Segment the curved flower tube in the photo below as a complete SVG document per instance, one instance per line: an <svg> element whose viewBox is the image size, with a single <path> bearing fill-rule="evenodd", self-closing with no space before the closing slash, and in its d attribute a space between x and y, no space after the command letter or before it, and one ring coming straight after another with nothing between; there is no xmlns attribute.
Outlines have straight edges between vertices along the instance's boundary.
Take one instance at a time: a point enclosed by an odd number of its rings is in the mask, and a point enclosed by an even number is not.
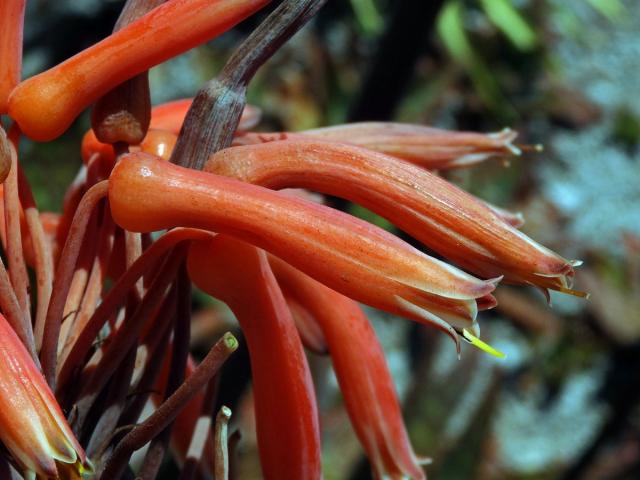
<svg viewBox="0 0 640 480"><path fill-rule="evenodd" d="M165 103L152 108L151 113L151 120L147 135L140 144L140 148L144 151L155 154L164 158L168 158L175 144L175 138L179 133L188 110L192 103L193 99L189 98ZM84 135L81 147L81 155L83 161L86 165L93 154L98 154L107 162L113 163L115 159L115 153L111 144L103 143L98 140L94 132L91 128ZM242 113L238 127L238 131L246 130L254 127L260 121L261 111L257 106L246 105Z"/></svg>
<svg viewBox="0 0 640 480"><path fill-rule="evenodd" d="M0 65L3 65L0 69L0 114L6 113L8 105L8 98L11 92L20 81L22 60L23 29L26 0L0 1Z"/></svg>
<svg viewBox="0 0 640 480"><path fill-rule="evenodd" d="M124 81L148 70L152 67L213 38L226 31L267 4L269 0L175 0L165 3L120 30L55 67L23 82L14 89L9 99L9 113L25 134L34 140L45 141L53 140L64 132L84 108ZM46 108L47 115L41 115Z"/></svg>
<svg viewBox="0 0 640 480"><path fill-rule="evenodd" d="M294 297L283 291L287 304L297 329L298 333L305 348L319 355L324 355L328 354L328 347L323 333L312 313Z"/></svg>
<svg viewBox="0 0 640 480"><path fill-rule="evenodd" d="M449 131L421 125L387 122L362 122L308 130L296 133L281 132L271 133L244 133L234 140L234 145L244 145L283 140L308 139L312 137L324 140L355 145L402 159L431 170L447 169L468 167L494 157L521 155L521 150L512 143L518 133L507 128L499 132L487 134L472 132Z"/></svg>
<svg viewBox="0 0 640 480"><path fill-rule="evenodd" d="M520 212L514 212L497 206L488 202L481 200L485 205L489 208L503 221L515 228L519 228L523 226L525 222L524 215Z"/></svg>
<svg viewBox="0 0 640 480"><path fill-rule="evenodd" d="M190 277L199 288L226 303L236 315L246 338L251 362L259 452L264 478L277 480L292 479L314 480L321 478L319 425L313 384L304 351L285 301L269 266L266 255L263 251L225 235L217 235L213 240L196 242L190 246L187 263Z"/></svg>
<svg viewBox="0 0 640 480"><path fill-rule="evenodd" d="M92 468L82 448L74 436L53 394L22 343L4 317L0 314L0 426L0 439L9 451L27 478L49 478L80 479L83 472L91 472Z"/></svg>
<svg viewBox="0 0 640 480"><path fill-rule="evenodd" d="M53 212L39 212L39 219L43 228L43 232L51 250L52 251L56 250L56 234L59 223L60 214ZM22 241L24 258L28 266L34 268L36 264L36 257L34 250L33 242L27 226L24 210L20 208L20 220ZM5 250L7 242L6 236L5 209L3 197L3 186L0 184L0 242Z"/></svg>
<svg viewBox="0 0 640 480"><path fill-rule="evenodd" d="M332 288L352 298L393 313L434 325L458 341L456 332L466 328L477 335L479 330L475 319L479 304L493 304L494 300L491 294L497 281L482 281L438 260L429 257L384 230L336 210L225 177L179 167L143 153L124 155L111 174L109 197L113 218L121 227L131 231L147 232L178 226L190 226L232 235L272 253Z"/></svg>
<svg viewBox="0 0 640 480"><path fill-rule="evenodd" d="M248 146L234 147L218 152L212 156L205 166L206 171L275 189L301 187L345 198L361 205L390 220L400 228L456 264L483 278L492 278L504 275L505 281L517 284L531 284L539 287L569 292L569 280L573 275L573 263L537 243L507 223L489 207L466 192L441 178L416 166L373 151L350 145L312 140L288 140Z"/></svg>
<svg viewBox="0 0 640 480"><path fill-rule="evenodd" d="M367 318L357 303L324 286L277 258L270 256L269 261L278 282L286 295L295 298L310 312L325 336L334 368L351 422L370 460L376 479L393 478L425 479L425 475L413 450L407 433L391 376L384 357L384 352Z"/></svg>

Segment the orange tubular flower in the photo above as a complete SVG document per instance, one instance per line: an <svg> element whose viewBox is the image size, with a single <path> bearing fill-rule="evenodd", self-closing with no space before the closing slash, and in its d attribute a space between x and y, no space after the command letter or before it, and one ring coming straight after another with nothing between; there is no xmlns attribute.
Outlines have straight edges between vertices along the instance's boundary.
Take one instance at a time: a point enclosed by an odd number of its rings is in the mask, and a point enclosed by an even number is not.
<svg viewBox="0 0 640 480"><path fill-rule="evenodd" d="M26 478L42 478L80 479L83 472L91 472L91 467L82 448L74 436L54 396L25 348L4 317L0 316L0 439L9 451Z"/></svg>
<svg viewBox="0 0 640 480"><path fill-rule="evenodd" d="M275 189L290 187L301 187L345 198L361 205L388 219L423 243L460 266L484 278L492 278L504 275L505 281L579 294L569 289L569 280L573 275L573 267L577 263L568 261L532 240L507 223L492 209L466 192L437 176L419 167L373 151L350 145L312 140L288 140L263 144L228 148L213 155L204 167L206 171Z"/></svg>
<svg viewBox="0 0 640 480"><path fill-rule="evenodd" d="M324 286L277 258L271 256L270 261L274 274L285 294L298 300L313 316L324 334L347 410L354 428L371 462L376 479L403 478L424 479L425 475L412 448L403 420L401 410L384 356L384 352L368 320L357 303Z"/></svg>
<svg viewBox="0 0 640 480"><path fill-rule="evenodd" d="M8 99L11 92L20 80L22 60L22 50L23 24L26 0L18 0L4 1L0 2L0 64L3 68L0 68L0 114L7 113Z"/></svg>
<svg viewBox="0 0 640 480"><path fill-rule="evenodd" d="M61 135L84 108L124 81L154 66L213 38L226 31L267 4L269 0L174 0L163 4L141 18L59 65L20 84L12 93L9 100L9 113L27 136L39 141L49 141ZM46 109L47 115L41 114Z"/></svg>
<svg viewBox="0 0 640 480"><path fill-rule="evenodd" d="M234 141L235 146L289 139L308 139L310 136L328 141L352 144L402 159L431 170L468 167L493 157L503 156L520 155L522 151L512 143L518 133L508 128L496 133L487 134L451 131L419 125L387 122L365 122L308 130L297 133L280 132L276 133L248 133L241 135Z"/></svg>
<svg viewBox="0 0 640 480"><path fill-rule="evenodd" d="M143 153L124 155L114 169L109 181L109 198L113 218L121 227L131 231L148 232L176 226L191 226L233 235L272 253L332 288L352 298L382 309L434 325L458 340L456 332L466 328L477 334L479 329L475 320L479 304L493 304L492 292L496 282L479 280L447 264L426 255L385 231L341 212L263 188L220 176L176 166Z"/></svg>
<svg viewBox="0 0 640 480"><path fill-rule="evenodd" d="M190 247L187 263L190 277L198 287L228 304L238 319L246 339L251 361L258 443L263 475L267 479L296 479L315 480L321 478L319 424L313 384L305 355L292 318L263 251L224 235L219 235L209 241L197 242Z"/></svg>

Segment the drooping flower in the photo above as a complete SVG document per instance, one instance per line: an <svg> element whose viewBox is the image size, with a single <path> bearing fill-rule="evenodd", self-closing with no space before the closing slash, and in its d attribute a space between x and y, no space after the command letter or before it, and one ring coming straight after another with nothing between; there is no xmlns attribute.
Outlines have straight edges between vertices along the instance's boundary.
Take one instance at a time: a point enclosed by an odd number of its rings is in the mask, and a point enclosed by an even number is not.
<svg viewBox="0 0 640 480"><path fill-rule="evenodd" d="M286 297L294 299L308 314L321 330L329 352L351 422L371 462L376 479L401 478L424 479L425 475L413 450L404 424L399 402L396 395L393 381L385 360L383 351L374 331L364 313L357 303L322 285L279 259L272 256L270 261L274 274Z"/></svg>
<svg viewBox="0 0 640 480"><path fill-rule="evenodd" d="M0 314L0 438L9 451L26 478L41 478L80 479L83 473L93 470L83 450L73 434L55 398L37 367L14 331L4 317Z"/></svg>
<svg viewBox="0 0 640 480"><path fill-rule="evenodd" d="M286 132L265 133L249 132L238 135L234 141L234 145L244 145L282 140L308 139L312 138L355 145L402 159L431 170L458 168L467 167L493 157L502 157L522 154L520 148L512 143L518 133L510 129L505 129L500 132L487 134L446 130L419 125L389 122L362 122L308 130L294 133Z"/></svg>
<svg viewBox="0 0 640 480"><path fill-rule="evenodd" d="M217 235L213 240L196 242L190 248L187 264L190 276L194 283L206 292L227 303L237 317L247 341L251 360L259 452L264 478L276 480L287 478L313 480L321 479L319 424L313 384L303 348L284 298L271 271L265 252L225 235Z"/></svg>
<svg viewBox="0 0 640 480"><path fill-rule="evenodd" d="M449 182L419 167L364 148L340 143L297 139L228 148L213 155L204 167L206 171L274 189L291 187L304 188L345 198L361 205L381 215L435 251L476 275L485 278L504 276L505 281L517 284L530 284L535 286L574 293L570 288L570 282L576 262L569 261L534 241L508 223L495 210Z"/></svg>
<svg viewBox="0 0 640 480"><path fill-rule="evenodd" d="M175 166L144 153L125 155L116 166L109 180L109 199L114 220L122 227L132 231L148 232L178 226L190 226L232 235L275 254L328 286L350 297L379 308L434 325L458 340L456 331L467 329L477 335L479 330L476 320L478 308L496 303L491 295L497 280L483 281L422 253L389 233L368 223L333 209L229 178Z"/></svg>

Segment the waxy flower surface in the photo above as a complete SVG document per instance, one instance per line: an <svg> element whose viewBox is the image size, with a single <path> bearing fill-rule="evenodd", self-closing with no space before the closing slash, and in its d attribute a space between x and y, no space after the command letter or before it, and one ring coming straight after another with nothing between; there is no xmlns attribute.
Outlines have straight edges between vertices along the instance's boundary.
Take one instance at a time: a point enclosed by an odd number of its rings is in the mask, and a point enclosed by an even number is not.
<svg viewBox="0 0 640 480"><path fill-rule="evenodd" d="M91 472L91 467L82 448L72 432L56 400L37 367L24 347L4 317L0 316L0 438L27 478L43 477L48 478L81 478L84 472Z"/></svg>
<svg viewBox="0 0 640 480"><path fill-rule="evenodd" d="M490 354L502 355L480 340L479 312L497 306L493 293L501 281L570 293L576 262L568 261L520 232L521 217L486 203L440 177L435 171L467 167L490 158L521 154L512 129L490 134L449 131L418 125L384 122L366 122L295 132L255 132L262 110L246 104L247 86L258 68L316 13L326 0L288 0L280 1L231 56L224 68L193 97L151 107L148 69L224 33L268 4L268 0L128 0L110 36L50 69L21 82L23 1L0 2L0 115L0 238L3 250L0 277L0 468L13 468L26 478L156 479L170 450L184 478L232 478L238 470L238 425L254 425L262 477L271 480L318 480L323 478L321 410L306 349L330 357L352 427L377 479L426 479L425 460L414 451L384 351L359 302L439 329L452 338L461 356L460 337ZM65 133L80 113L92 104L91 127L78 147L78 175L68 187L59 213L39 212L21 162L21 136L45 143ZM230 308L251 372L238 370L228 360L240 343L225 327L200 356L190 350L194 285ZM319 194L334 195L372 210L430 249L436 258L386 230L324 204ZM242 394L233 399L225 388L231 377ZM231 416L231 409L246 403L251 409ZM147 446L141 461L131 455Z"/></svg>

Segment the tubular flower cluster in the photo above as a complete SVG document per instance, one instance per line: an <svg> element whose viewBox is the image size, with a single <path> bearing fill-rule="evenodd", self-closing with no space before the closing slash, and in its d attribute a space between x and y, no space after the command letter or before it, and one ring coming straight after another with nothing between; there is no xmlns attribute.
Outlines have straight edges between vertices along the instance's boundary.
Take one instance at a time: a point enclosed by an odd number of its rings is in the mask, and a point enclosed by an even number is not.
<svg viewBox="0 0 640 480"><path fill-rule="evenodd" d="M110 178L109 196L112 213L116 222L128 230L146 232L178 226L191 226L236 236L276 255L341 293L370 305L433 325L449 334L457 342L457 331L468 329L477 335L479 331L476 319L478 308L496 303L491 295L496 282L479 280L445 263L425 255L394 236L370 224L329 208L225 177L178 167L144 153L126 155L116 166Z"/></svg>
<svg viewBox="0 0 640 480"><path fill-rule="evenodd" d="M365 315L356 302L335 292L275 257L270 257L270 263L277 280L290 304L293 299L318 326L324 337L352 424L372 464L376 478L406 478L421 479L425 478L417 457L413 451L406 431L391 375L386 364L383 351L374 331Z"/></svg>
<svg viewBox="0 0 640 480"><path fill-rule="evenodd" d="M575 263L568 261L534 241L508 223L493 209L447 181L419 167L367 149L338 143L296 139L229 148L214 154L204 167L206 171L274 189L293 187L309 189L348 199L381 215L434 250L470 272L485 278L494 278L504 275L505 281L517 284L528 284L561 291L568 290Z"/></svg>
<svg viewBox="0 0 640 480"><path fill-rule="evenodd" d="M139 474L143 478L156 478L165 448L171 440L184 479L198 473L228 479L232 439L227 437L230 412L226 406L214 422L220 368L239 345L231 334L224 335L197 366L189 360L191 283L230 306L246 339L251 365L259 453L263 475L268 479L314 480L322 478L320 425L313 383L303 346L331 357L350 420L378 479L425 478L421 460L413 450L381 345L357 301L434 327L451 336L460 352L460 336L490 354L501 355L479 339L478 312L496 306L494 291L499 281L582 295L570 288L576 262L566 260L518 231L522 218L481 201L429 171L465 167L495 156L518 155L526 148L514 144L516 133L508 129L492 134L447 131L418 125L370 122L297 132L251 133L261 117L259 108L245 105L247 83L260 65L314 14L326 0L283 0L231 57L224 69L193 99L182 99L151 108L147 71L151 67L219 35L268 4L269 0L128 0L113 34L47 71L20 83L23 0L0 2L0 115L9 114L12 128L0 132L0 372L0 452L27 478L78 480L97 471L101 479L121 478L134 451L150 444ZM39 213L18 159L21 132L37 141L49 141L64 133L79 113L93 103L92 127L82 139L80 172L67 190L61 214ZM457 266L429 256L381 228L312 200L318 193L339 196L378 213ZM298 197L277 190L288 188L309 189ZM140 424L144 404L153 405L154 412ZM34 289L27 266L34 268ZM163 394L150 395L156 384Z"/></svg>
<svg viewBox="0 0 640 480"><path fill-rule="evenodd" d="M224 301L233 311L242 327L249 349L252 367L257 429L261 461L264 478L277 480L286 478L315 480L321 478L319 425L312 379L303 349L285 300L272 273L265 253L249 245L224 235L218 235L209 242L196 242L190 249L187 268L194 283L208 293Z"/></svg>
<svg viewBox="0 0 640 480"><path fill-rule="evenodd" d="M9 113L27 136L39 141L53 140L63 133L82 110L113 88L125 81L150 68L221 34L267 4L269 0L222 0L214 2L207 0L176 0L163 4L141 18L59 65L18 85L13 91L9 99ZM40 114L46 104L47 115ZM170 25L171 35L164 34ZM119 58L117 62L109 61L115 57Z"/></svg>
<svg viewBox="0 0 640 480"><path fill-rule="evenodd" d="M80 479L83 473L93 471L88 461L83 450L70 429L56 400L30 355L4 317L0 314L0 426L0 438L27 479L37 477Z"/></svg>

